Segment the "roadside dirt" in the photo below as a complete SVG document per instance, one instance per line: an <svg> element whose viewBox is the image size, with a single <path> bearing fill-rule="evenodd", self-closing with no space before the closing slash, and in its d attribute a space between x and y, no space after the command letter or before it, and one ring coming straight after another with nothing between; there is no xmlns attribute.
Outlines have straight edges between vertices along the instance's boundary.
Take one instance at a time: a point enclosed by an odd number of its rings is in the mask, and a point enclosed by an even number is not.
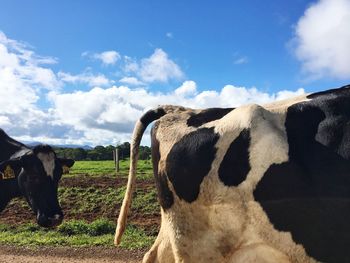
<svg viewBox="0 0 350 263"><path fill-rule="evenodd" d="M98 247L82 248L56 247L28 248L26 247L0 246L0 263L48 263L46 262L55 263L117 263L128 262L132 263L141 262L143 256L146 251L140 250L130 251L117 248L102 248Z"/></svg>

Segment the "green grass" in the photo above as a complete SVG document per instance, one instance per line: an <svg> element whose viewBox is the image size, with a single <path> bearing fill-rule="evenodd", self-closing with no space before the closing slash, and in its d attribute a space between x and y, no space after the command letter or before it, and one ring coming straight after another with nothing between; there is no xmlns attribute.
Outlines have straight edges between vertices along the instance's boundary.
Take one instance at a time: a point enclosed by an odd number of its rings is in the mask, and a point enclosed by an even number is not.
<svg viewBox="0 0 350 263"><path fill-rule="evenodd" d="M78 174L86 174L91 176L95 176L97 177L103 175L115 176L116 174L115 168L114 161L76 161L73 167L70 169L70 173L64 176L67 177L74 176ZM137 174L138 178L152 178L153 174L152 165L150 160L139 160L138 165ZM129 170L129 160L121 160L119 164L119 169L118 176L122 176L127 177Z"/></svg>
<svg viewBox="0 0 350 263"><path fill-rule="evenodd" d="M152 214L159 213L160 208L157 200L157 196L156 189L152 188L151 189L147 189L147 191L145 192L140 190L136 190L133 197L132 204L132 209L134 209L143 214Z"/></svg>
<svg viewBox="0 0 350 263"><path fill-rule="evenodd" d="M58 192L60 201L64 206L64 203L69 203L70 200L74 200L74 204L75 210L70 210L79 213L84 213L89 212L93 213L97 208L104 208L109 209L112 207L116 207L118 203L121 203L124 197L126 186L117 189L111 188L106 188L104 189L91 187L85 188L74 187L64 188L59 188Z"/></svg>
<svg viewBox="0 0 350 263"><path fill-rule="evenodd" d="M93 187L85 188L74 187L66 188L59 188L58 192L61 205L70 206L70 212L71 216L87 213L93 213L98 211L100 213L109 213L115 210L118 205L122 203L126 187L124 186L117 189L112 188L98 189ZM154 214L160 211L157 199L156 189L150 188L146 191L138 189L134 194L132 205L132 209L136 209L138 213L147 214ZM72 201L74 201L74 205L68 204Z"/></svg>
<svg viewBox="0 0 350 263"><path fill-rule="evenodd" d="M69 175L86 174L94 176L109 175L115 175L115 170L114 161L76 161L70 171ZM123 160L121 161L120 162L120 172L125 172L127 173L129 162L124 160Z"/></svg>
<svg viewBox="0 0 350 263"><path fill-rule="evenodd" d="M43 245L58 246L72 246L76 247L89 246L113 246L113 243L115 227L114 223L105 219L99 219L89 224L81 220L75 220L67 221L56 229L43 229L34 224L26 224L16 227L0 224L0 244L28 246L39 246ZM126 230L121 245L122 248L132 249L148 247L154 242L155 236L149 236L141 229L133 225L129 225Z"/></svg>
<svg viewBox="0 0 350 263"><path fill-rule="evenodd" d="M114 223L106 219L99 219L89 224L82 220L73 220L65 222L61 225L58 228L58 232L68 236L75 235L87 234L91 236L98 236L106 234L110 234L114 232L115 228L116 227Z"/></svg>

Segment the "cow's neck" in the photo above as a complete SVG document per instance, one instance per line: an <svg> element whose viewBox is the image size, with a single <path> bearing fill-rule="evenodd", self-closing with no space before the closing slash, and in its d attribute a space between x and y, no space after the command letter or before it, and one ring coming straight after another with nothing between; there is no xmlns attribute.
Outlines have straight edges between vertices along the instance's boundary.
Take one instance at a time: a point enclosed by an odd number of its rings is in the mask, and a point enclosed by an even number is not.
<svg viewBox="0 0 350 263"><path fill-rule="evenodd" d="M3 180L5 179L0 179L0 212L3 210L10 201L13 198L22 196L21 192L19 188L17 178L12 178L14 179L9 179Z"/></svg>

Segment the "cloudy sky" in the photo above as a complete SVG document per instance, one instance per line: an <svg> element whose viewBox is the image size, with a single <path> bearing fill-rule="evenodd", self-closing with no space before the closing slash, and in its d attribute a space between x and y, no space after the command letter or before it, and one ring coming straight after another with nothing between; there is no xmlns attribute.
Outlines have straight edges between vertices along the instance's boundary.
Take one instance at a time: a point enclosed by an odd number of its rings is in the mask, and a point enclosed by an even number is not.
<svg viewBox="0 0 350 263"><path fill-rule="evenodd" d="M228 1L163 1L159 0L141 1L87 1L79 0L43 1L0 0L0 126L10 135L21 141L39 141L54 144L108 145L128 141L134 124L144 111L160 104L178 104L194 108L213 107L233 107L247 103L262 103L303 93L307 93L341 86L350 82L350 0L288 1L267 0Z"/></svg>

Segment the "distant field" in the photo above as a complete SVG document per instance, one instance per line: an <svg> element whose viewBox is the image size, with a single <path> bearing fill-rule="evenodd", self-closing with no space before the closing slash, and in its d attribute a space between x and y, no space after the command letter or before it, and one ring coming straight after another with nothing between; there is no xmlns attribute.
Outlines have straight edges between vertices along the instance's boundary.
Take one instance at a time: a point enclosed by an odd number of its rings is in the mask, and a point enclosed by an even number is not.
<svg viewBox="0 0 350 263"><path fill-rule="evenodd" d="M14 199L0 215L0 244L10 244L32 246L44 245L63 246L112 246L115 226L119 211L124 195L130 161L120 161L120 172L116 174L113 161L77 161L68 175L64 175L60 183L59 192L60 203L65 213L65 222L56 229L45 229L38 227L35 223L35 216L31 213L27 204L23 199ZM129 219L129 225L124 236L121 246L128 249L139 248L146 248L152 244L157 233L160 219L159 210L153 178L151 162L140 160L138 164L137 188L134 195L131 213Z"/></svg>
<svg viewBox="0 0 350 263"><path fill-rule="evenodd" d="M80 175L85 174L92 176L96 176L98 177L103 175L114 176L116 175L114 161L77 161L72 168L68 176ZM151 178L153 175L151 161L149 160L138 160L138 174L139 178ZM129 160L121 160L119 163L119 171L118 176L123 177L127 177L129 169Z"/></svg>

